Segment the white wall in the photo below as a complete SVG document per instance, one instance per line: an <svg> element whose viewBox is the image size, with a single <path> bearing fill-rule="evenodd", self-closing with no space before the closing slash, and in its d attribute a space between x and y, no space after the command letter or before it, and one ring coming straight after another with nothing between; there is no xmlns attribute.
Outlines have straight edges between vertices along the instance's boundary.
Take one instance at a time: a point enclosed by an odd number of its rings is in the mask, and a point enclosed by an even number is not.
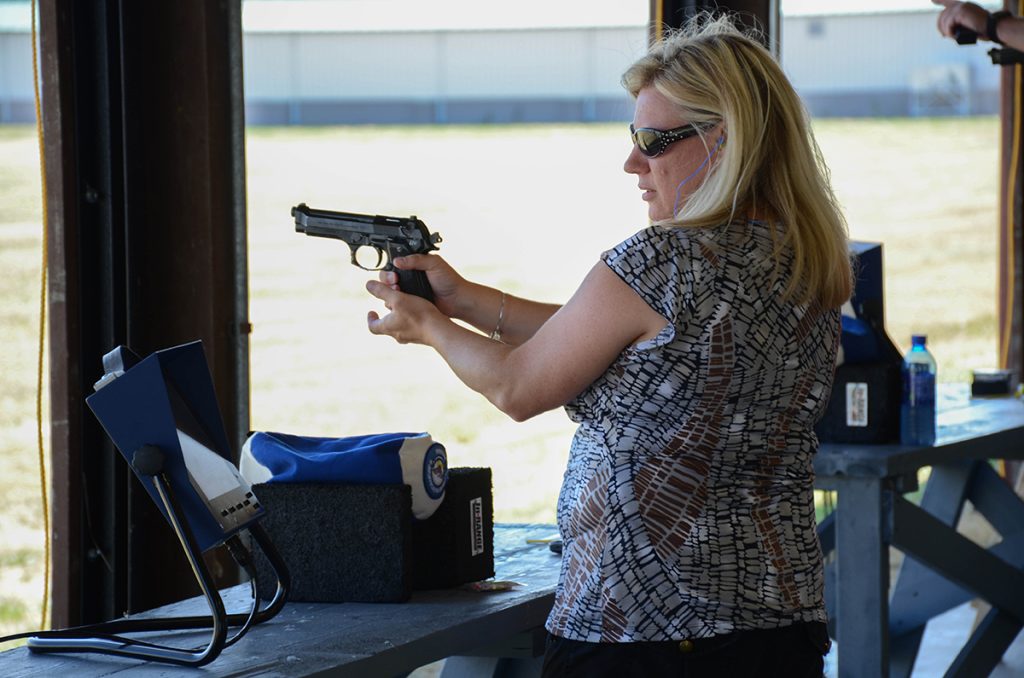
<svg viewBox="0 0 1024 678"><path fill-rule="evenodd" d="M976 87L996 89L999 84L999 69L991 65L987 52L992 45L985 42L972 46L958 46L953 40L940 38L936 26L937 12L921 11L874 15L849 15L787 18L783 23L781 62L789 77L802 92L829 92L867 90L906 89L915 70L939 64L967 63Z"/></svg>
<svg viewBox="0 0 1024 678"><path fill-rule="evenodd" d="M278 112L265 116L265 122L305 122L312 119L300 110L306 105L320 106L317 121L328 122L348 104L378 107L361 115L371 119L388 102L408 107L380 119L394 122L407 119L423 122L443 120L463 101L462 113L452 113L451 120L515 120L512 109L534 109L534 119L610 119L618 115L618 103L624 96L618 79L625 67L645 49L646 29L640 24L619 26L398 31L356 30L313 30L275 31L266 27L244 34L244 87L249 106L278 106ZM914 111L909 88L922 71L945 64L964 64L973 103L964 111L992 113L997 105L1000 68L992 66L986 53L990 44L960 47L936 34L937 9L886 13L782 17L782 65L815 115L905 115ZM33 119L30 39L26 28L0 25L0 122Z"/></svg>
<svg viewBox="0 0 1024 678"><path fill-rule="evenodd" d="M29 99L33 98L31 42L30 34L20 33L0 32L0 99L7 98Z"/></svg>
<svg viewBox="0 0 1024 678"><path fill-rule="evenodd" d="M458 31L387 33L250 33L244 39L245 89L247 97L278 99L398 99L619 96L622 92L617 77L643 49L646 34L641 26L613 29L498 31Z"/></svg>

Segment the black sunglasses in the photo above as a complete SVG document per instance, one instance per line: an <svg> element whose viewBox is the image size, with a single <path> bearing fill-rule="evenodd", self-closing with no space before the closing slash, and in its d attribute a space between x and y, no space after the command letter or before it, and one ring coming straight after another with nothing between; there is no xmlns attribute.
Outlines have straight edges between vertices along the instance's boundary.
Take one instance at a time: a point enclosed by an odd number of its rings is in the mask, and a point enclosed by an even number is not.
<svg viewBox="0 0 1024 678"><path fill-rule="evenodd" d="M633 123L629 125L630 132L632 140L642 154L648 157L656 157L665 151L670 144L695 136L699 133L698 127L692 123L684 126L669 130L661 130L650 128L644 128L634 129Z"/></svg>

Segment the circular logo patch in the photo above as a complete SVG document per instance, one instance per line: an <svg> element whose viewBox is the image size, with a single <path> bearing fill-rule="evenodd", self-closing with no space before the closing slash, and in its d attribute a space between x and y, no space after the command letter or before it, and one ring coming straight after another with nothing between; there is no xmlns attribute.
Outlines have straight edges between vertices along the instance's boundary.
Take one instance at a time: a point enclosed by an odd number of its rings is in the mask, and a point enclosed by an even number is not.
<svg viewBox="0 0 1024 678"><path fill-rule="evenodd" d="M447 479L447 461L445 448L439 443L434 442L428 449L424 457L423 474L423 485L430 499L439 499L444 491Z"/></svg>

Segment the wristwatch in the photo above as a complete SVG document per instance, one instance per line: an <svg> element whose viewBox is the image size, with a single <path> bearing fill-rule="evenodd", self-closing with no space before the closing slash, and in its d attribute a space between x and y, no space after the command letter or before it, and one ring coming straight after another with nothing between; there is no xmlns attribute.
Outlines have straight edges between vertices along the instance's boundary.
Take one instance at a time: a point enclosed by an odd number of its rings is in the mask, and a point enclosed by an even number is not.
<svg viewBox="0 0 1024 678"><path fill-rule="evenodd" d="M991 41L1000 45L1004 45L1003 41L998 38L997 33L997 26L999 22L1008 17L1011 16L1011 12L1004 10L988 13L986 25L986 37Z"/></svg>

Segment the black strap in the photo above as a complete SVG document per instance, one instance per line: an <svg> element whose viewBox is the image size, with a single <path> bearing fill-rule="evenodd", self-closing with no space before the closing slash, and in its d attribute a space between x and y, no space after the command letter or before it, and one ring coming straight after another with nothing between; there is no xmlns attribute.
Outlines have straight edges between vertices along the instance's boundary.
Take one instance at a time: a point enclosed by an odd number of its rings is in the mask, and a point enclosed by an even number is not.
<svg viewBox="0 0 1024 678"><path fill-rule="evenodd" d="M997 33L997 26L999 22L1012 15L1010 12L1005 10L1001 10L988 14L986 25L986 36L991 41L1000 45L1004 45L1003 41L998 38Z"/></svg>

